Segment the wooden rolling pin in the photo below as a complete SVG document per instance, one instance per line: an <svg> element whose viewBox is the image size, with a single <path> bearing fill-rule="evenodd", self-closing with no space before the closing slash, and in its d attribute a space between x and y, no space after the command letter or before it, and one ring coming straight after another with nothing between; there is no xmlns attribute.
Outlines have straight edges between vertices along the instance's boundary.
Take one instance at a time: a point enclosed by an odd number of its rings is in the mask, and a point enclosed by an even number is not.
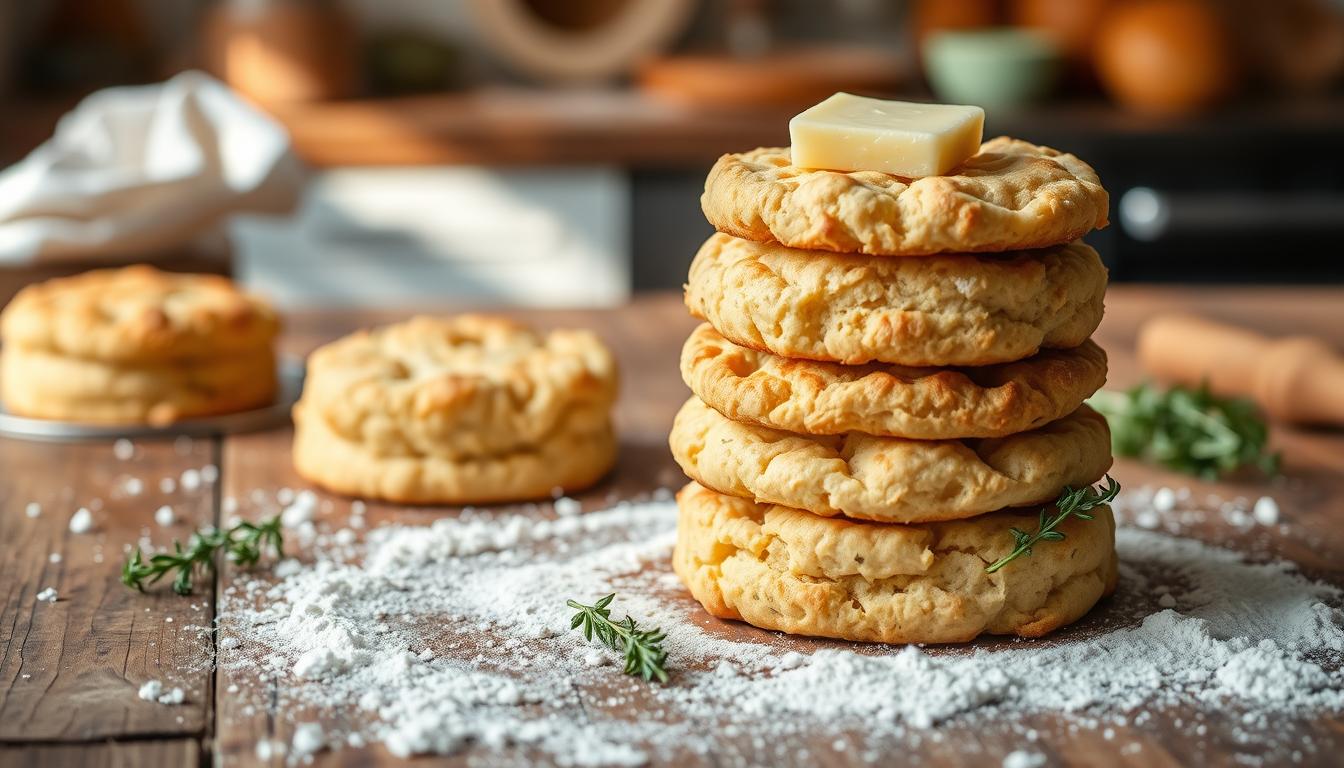
<svg viewBox="0 0 1344 768"><path fill-rule="evenodd" d="M1161 315L1146 322L1139 331L1138 356L1145 370L1156 376L1195 387L1205 380L1216 395L1253 398L1269 417L1286 422L1344 425L1344 358L1318 338L1300 336L1271 339L1249 330L1187 315Z"/></svg>

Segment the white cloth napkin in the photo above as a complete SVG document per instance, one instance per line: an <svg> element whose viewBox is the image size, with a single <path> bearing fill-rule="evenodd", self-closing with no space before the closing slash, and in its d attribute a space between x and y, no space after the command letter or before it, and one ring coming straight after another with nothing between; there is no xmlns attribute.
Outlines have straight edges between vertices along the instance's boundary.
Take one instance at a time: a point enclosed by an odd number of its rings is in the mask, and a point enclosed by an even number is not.
<svg viewBox="0 0 1344 768"><path fill-rule="evenodd" d="M93 94L60 120L54 136L18 163L0 173L0 263L21 263L69 258L87 259L148 253L179 246L212 229L227 215L240 212L281 213L293 210L305 176L283 128L214 79L199 72L185 72L160 85L110 88Z"/></svg>

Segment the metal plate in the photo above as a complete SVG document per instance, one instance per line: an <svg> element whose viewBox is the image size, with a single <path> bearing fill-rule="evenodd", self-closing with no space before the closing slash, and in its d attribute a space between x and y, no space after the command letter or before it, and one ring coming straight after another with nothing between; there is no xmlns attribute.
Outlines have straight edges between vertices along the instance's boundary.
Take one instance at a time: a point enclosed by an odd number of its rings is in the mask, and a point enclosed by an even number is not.
<svg viewBox="0 0 1344 768"><path fill-rule="evenodd" d="M0 437L54 442L107 440L119 438L162 438L183 435L203 437L262 430L289 423L291 409L301 393L305 374L304 362L294 358L281 358L278 362L279 391L276 401L271 405L247 411L187 420L164 426L136 425L100 425L31 418L11 414L0 405Z"/></svg>

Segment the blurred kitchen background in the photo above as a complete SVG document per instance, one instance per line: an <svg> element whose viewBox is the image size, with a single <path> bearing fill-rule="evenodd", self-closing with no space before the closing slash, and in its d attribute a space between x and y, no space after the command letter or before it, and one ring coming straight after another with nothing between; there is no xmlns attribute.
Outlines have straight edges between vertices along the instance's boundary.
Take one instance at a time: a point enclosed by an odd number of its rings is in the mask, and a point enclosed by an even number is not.
<svg viewBox="0 0 1344 768"><path fill-rule="evenodd" d="M17 162L51 135L58 119L91 92L108 86L161 82L184 70L203 69L233 87L282 125L309 175L290 215L242 216L161 252L14 263L0 237L0 293L38 276L145 258L177 268L230 271L287 306L425 304L453 300L547 306L616 304L638 291L679 288L696 248L709 232L697 202L707 168L723 152L787 143L787 118L838 89L884 97L980 104L988 110L987 137L1004 133L1074 152L1095 166L1112 195L1111 227L1090 237L1119 281L1325 283L1344 277L1344 0L335 0L0 0L0 167Z"/></svg>

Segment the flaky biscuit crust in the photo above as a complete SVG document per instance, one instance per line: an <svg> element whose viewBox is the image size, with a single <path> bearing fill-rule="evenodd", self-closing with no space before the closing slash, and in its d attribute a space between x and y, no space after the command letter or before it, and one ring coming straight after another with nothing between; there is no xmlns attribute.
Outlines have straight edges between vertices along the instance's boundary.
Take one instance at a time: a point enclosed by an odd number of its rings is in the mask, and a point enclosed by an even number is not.
<svg viewBox="0 0 1344 768"><path fill-rule="evenodd" d="M709 172L701 202L706 217L719 231L759 242L777 242L791 247L880 255L918 255L1039 248L1071 241L1108 224L1108 196L1094 170L1075 156L1002 136L983 143L980 152L946 175L913 180L877 172L840 172L792 167L789 148L765 148L721 157Z"/></svg>
<svg viewBox="0 0 1344 768"><path fill-rule="evenodd" d="M366 445L352 442L331 430L325 418L301 402L294 410L295 428L293 458L296 471L305 479L336 493L408 504L480 504L548 498L557 488L566 493L581 490L599 481L615 463L617 442L609 423L589 431L561 428L538 444L502 453L462 459L433 454L374 454Z"/></svg>
<svg viewBox="0 0 1344 768"><path fill-rule="evenodd" d="M889 525L822 518L797 510L723 495L693 483L678 493L679 519L672 566L684 584L711 615L795 634L885 643L964 643L983 633L1039 637L1084 616L1101 597L1114 591L1117 576L1113 517L1108 507L1098 507L1092 520L1069 519L1061 525L1065 540L1045 543L990 575L984 567L1007 554L1015 544L1009 528L1032 529L1037 519L1034 510L1007 510L965 521L915 525Z"/></svg>
<svg viewBox="0 0 1344 768"><path fill-rule="evenodd" d="M0 356L0 394L8 411L21 416L86 423L167 425L180 420L230 413L266 406L274 402L277 387L274 355L268 346L255 353L186 362L115 364L8 345Z"/></svg>
<svg viewBox="0 0 1344 768"><path fill-rule="evenodd" d="M556 330L543 337L512 321L485 315L465 315L449 318L421 317L370 331L361 331L324 346L310 356L303 398L306 407L323 419L327 428L344 440L358 444L373 455L432 455L455 460L493 456L558 440L561 432L605 430L617 390L616 362L607 348L589 331Z"/></svg>
<svg viewBox="0 0 1344 768"><path fill-rule="evenodd" d="M722 335L740 345L784 356L859 365L875 361L913 366L977 366L1009 362L1031 356L1041 348L1069 348L1083 344L1102 320L1107 271L1093 248L1079 242L1033 252L895 259L803 251L715 234L701 248L691 265L685 300L692 314L711 323Z"/></svg>
<svg viewBox="0 0 1344 768"><path fill-rule="evenodd" d="M116 363L139 363L209 359L270 348L280 327L276 314L263 300L240 292L233 282L220 276L167 273L142 265L116 269L98 270L28 286L18 293L0 316L0 333L7 348L16 346L55 354Z"/></svg>
<svg viewBox="0 0 1344 768"><path fill-rule="evenodd" d="M1033 429L1071 413L1105 383L1107 355L1091 340L1071 350L1046 350L1019 362L974 368L933 368L874 364L855 366L782 357L731 343L706 323L692 332L681 352L681 370L684 381L701 400L730 419L798 433L828 435L857 431L877 435L925 439L997 437Z"/></svg>
<svg viewBox="0 0 1344 768"><path fill-rule="evenodd" d="M904 523L964 519L1007 507L1044 503L1055 499L1065 485L1079 487L1099 480L1112 464L1109 431L1103 417L1085 406L1070 415L1035 430L999 438L927 441L875 436L854 432L836 436L808 436L732 421L693 397L677 414L669 439L674 458L690 478L720 493L806 510L818 515Z"/></svg>

